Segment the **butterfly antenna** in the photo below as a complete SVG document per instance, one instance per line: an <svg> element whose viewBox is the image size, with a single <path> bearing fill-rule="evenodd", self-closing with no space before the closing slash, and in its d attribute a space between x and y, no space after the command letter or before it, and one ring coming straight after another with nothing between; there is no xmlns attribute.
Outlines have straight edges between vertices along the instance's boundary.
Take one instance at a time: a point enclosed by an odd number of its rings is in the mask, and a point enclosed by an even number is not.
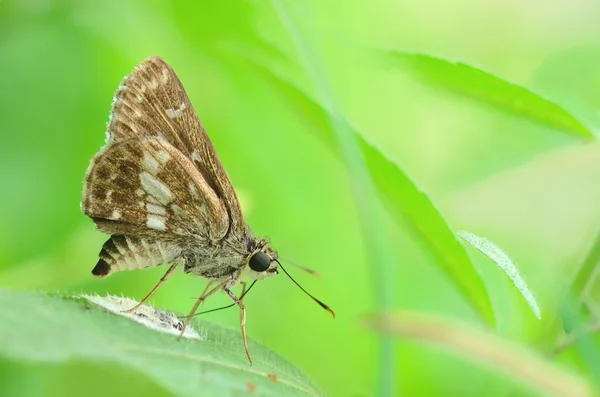
<svg viewBox="0 0 600 397"><path fill-rule="evenodd" d="M313 269L299 265L285 258L280 258L283 260L288 264L289 264L299 269L316 277L320 278L321 276L321 274L317 271Z"/></svg>
<svg viewBox="0 0 600 397"><path fill-rule="evenodd" d="M335 314L333 310L323 302L316 298L302 287L299 283L297 283L294 279L285 269L277 259L275 259L279 266L292 281L305 293L317 303L324 309L327 311L335 318Z"/></svg>

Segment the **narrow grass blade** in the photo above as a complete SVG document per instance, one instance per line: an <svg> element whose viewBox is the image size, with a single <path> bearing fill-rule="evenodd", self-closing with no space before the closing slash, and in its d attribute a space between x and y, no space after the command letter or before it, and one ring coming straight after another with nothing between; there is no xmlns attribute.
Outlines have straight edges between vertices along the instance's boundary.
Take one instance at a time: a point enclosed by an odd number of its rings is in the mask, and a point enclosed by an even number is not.
<svg viewBox="0 0 600 397"><path fill-rule="evenodd" d="M519 272L517 268L508 255L493 242L485 238L476 235L467 231L461 230L456 233L472 246L495 262L511 281L522 296L537 318L541 320L541 314L539 306L526 282Z"/></svg>
<svg viewBox="0 0 600 397"><path fill-rule="evenodd" d="M591 397L595 395L590 384L584 378L548 361L531 351L488 332L445 318L412 311L400 311L402 312L378 314L370 316L366 319L368 326L384 334L415 339L444 348L464 358L477 364L483 364L490 368L505 374L515 381L527 386L545 395L559 397Z"/></svg>

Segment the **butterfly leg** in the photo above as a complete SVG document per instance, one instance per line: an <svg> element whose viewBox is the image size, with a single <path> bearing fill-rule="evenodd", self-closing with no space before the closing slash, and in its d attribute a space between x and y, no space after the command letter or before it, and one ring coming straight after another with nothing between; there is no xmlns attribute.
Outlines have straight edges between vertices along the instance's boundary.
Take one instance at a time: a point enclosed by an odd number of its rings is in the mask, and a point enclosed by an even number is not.
<svg viewBox="0 0 600 397"><path fill-rule="evenodd" d="M180 341L182 337L193 316L199 307L205 300L216 292L223 288L231 281L231 277L228 277L217 285L217 286L209 290L210 286L214 283L210 282L208 283L204 291L192 309L190 313L186 318L178 338Z"/></svg>
<svg viewBox="0 0 600 397"><path fill-rule="evenodd" d="M139 303L130 309L123 311L125 313L131 313L135 312L135 311L149 300L162 284L164 284L167 280L173 273L178 264L176 263L171 265L165 274L160 280L156 286L148 293L146 297L142 299Z"/></svg>
<svg viewBox="0 0 600 397"><path fill-rule="evenodd" d="M245 325L246 323L246 310L245 306L242 302L230 289L229 285L227 285L222 288L228 296L234 301L234 303L238 305L240 309L240 323L243 341L244 346L247 357L251 366L253 363L249 352ZM244 282L243 287L245 291L245 284Z"/></svg>
<svg viewBox="0 0 600 397"><path fill-rule="evenodd" d="M240 301L242 301L245 294L247 285L246 281L243 280L238 283L242 285L242 289L240 295Z"/></svg>

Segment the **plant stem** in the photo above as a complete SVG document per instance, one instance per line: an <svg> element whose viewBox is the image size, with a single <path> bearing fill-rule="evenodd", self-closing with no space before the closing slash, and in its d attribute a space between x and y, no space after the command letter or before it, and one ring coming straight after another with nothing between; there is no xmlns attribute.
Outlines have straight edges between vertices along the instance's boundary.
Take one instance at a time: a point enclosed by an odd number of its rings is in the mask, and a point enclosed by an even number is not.
<svg viewBox="0 0 600 397"><path fill-rule="evenodd" d="M392 263L391 254L382 232L384 227L375 186L367 168L363 153L356 140L354 133L342 115L334 99L330 89L317 64L317 59L310 50L308 44L289 15L283 1L273 0L274 5L283 25L293 42L301 62L316 88L321 102L329 119L329 124L335 135L342 152L343 158L351 176L353 192L359 208L361 225L374 276L372 280L375 294L377 309L382 311L392 309L393 295L393 285L386 268ZM384 335L380 338L379 353L379 375L377 396L388 397L396 396L395 389L395 359L396 355L394 339Z"/></svg>

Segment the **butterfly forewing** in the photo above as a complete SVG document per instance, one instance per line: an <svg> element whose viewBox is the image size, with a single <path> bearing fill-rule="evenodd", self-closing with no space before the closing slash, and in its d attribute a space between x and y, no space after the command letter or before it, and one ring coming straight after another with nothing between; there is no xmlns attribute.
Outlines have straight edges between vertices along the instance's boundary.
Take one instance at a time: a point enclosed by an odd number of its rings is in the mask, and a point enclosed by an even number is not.
<svg viewBox="0 0 600 397"><path fill-rule="evenodd" d="M229 216L230 230L240 233L244 227L244 223L237 196L220 160L178 77L169 65L159 57L151 57L142 62L131 74L124 79L115 95L111 116L107 131L109 143L144 137L157 136L162 137L189 159L202 176L207 184L223 202Z"/></svg>
<svg viewBox="0 0 600 397"><path fill-rule="evenodd" d="M224 204L207 184L203 176L187 157L163 138L158 136L147 138L132 138L118 142L111 142L94 158L86 176L82 207L85 213L96 221L100 229L112 234L125 234L133 236L150 238L155 237L170 240L176 237L168 235L189 236L216 241L224 237L229 229L229 218Z"/></svg>

